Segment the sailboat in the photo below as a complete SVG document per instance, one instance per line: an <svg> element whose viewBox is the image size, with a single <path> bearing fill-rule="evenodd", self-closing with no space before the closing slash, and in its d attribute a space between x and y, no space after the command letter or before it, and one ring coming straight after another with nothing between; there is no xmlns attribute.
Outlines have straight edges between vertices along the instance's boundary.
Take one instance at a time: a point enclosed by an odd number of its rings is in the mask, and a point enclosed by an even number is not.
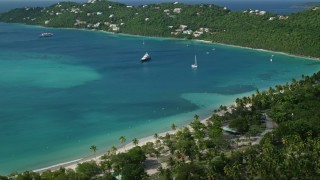
<svg viewBox="0 0 320 180"><path fill-rule="evenodd" d="M140 58L141 62L146 62L150 60L151 60L151 56L146 52L142 58L141 59ZM142 41L143 47L145 45L145 41L143 36L143 43Z"/></svg>
<svg viewBox="0 0 320 180"><path fill-rule="evenodd" d="M193 68L197 68L198 67L197 64L197 59L195 54L195 63L190 66Z"/></svg>
<svg viewBox="0 0 320 180"><path fill-rule="evenodd" d="M151 56L146 52L142 58L141 57L141 62L145 62L151 60Z"/></svg>
<svg viewBox="0 0 320 180"><path fill-rule="evenodd" d="M272 59L274 55L272 55L270 59L270 62L274 61L272 60L274 59Z"/></svg>
<svg viewBox="0 0 320 180"><path fill-rule="evenodd" d="M53 33L47 32L42 33L40 34L40 38L49 37L53 36Z"/></svg>

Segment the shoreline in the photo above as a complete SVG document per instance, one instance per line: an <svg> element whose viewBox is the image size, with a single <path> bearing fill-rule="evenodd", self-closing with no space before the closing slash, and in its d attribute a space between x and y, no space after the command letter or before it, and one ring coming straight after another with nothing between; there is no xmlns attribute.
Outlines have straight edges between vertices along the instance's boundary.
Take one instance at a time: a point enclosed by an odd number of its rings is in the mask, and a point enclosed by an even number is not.
<svg viewBox="0 0 320 180"><path fill-rule="evenodd" d="M233 47L247 49L259 51L276 53L294 57L303 58L313 60L320 60L320 58L314 58L295 55L287 53L267 50L262 49L258 49L247 47L240 46L236 45L232 45L220 43L216 43L209 41L196 39L192 39L190 40L178 38L164 37L145 36L139 35L135 35L119 33L114 33L106 31L100 30L78 29L80 28L62 28L65 29L75 30L92 31L101 33L105 33L111 35L127 36L132 37L146 37L156 39L178 40L183 41L193 41L211 44L217 44L219 45ZM47 170L56 170L62 167L70 169L75 169L78 163L80 163L87 162L92 160L96 160L105 154L106 153L99 153L96 157L92 156L85 157L78 159L72 160L67 162L63 162L50 166L38 169L31 171L38 172L43 172ZM139 139L139 146L146 144L148 142L153 142L154 140L153 135L145 137ZM130 149L134 146L132 142L128 142L124 147L120 147L117 151L117 153ZM180 129L189 125L191 123L188 123L178 128L174 131L171 130L160 133L159 132L159 136L163 136L167 133L172 134L179 130ZM204 122L208 120L211 116L200 120L202 121L200 122ZM43 28L47 28L49 27L41 26L37 26ZM58 28L53 28L56 29L60 29Z"/></svg>
<svg viewBox="0 0 320 180"><path fill-rule="evenodd" d="M116 35L134 37L145 37L155 39L159 38L160 39L174 40L187 41L192 41L210 44L223 45L221 46L233 47L237 48L253 50L263 52L275 53L292 57L303 58L311 60L320 60L320 57L314 57L310 56L298 55L280 51L276 51L264 49L260 49L244 46L229 44L217 42L209 41L210 40L194 39L187 39L171 37L150 36L139 35L135 34L130 34L113 32L101 30L92 29L78 28L56 27L45 26L37 25L33 25L20 23L16 23L0 22L0 23L15 24L21 25L34 26L39 28L43 28L62 29L75 30L92 32L96 32L103 33L111 35Z"/></svg>
<svg viewBox="0 0 320 180"><path fill-rule="evenodd" d="M110 150L110 148L108 149L104 149L104 152L100 153L96 153L96 156L92 155L81 157L81 158L68 161L63 161L56 164L31 170L33 172L42 173L49 170L51 171L55 171L60 169L61 168L76 170L77 165L81 163L87 162L94 161L98 164L100 162L101 162L100 158L105 155L107 150ZM155 141L154 134L157 133L159 137L164 137L167 133L171 134L175 134L178 131L186 127L190 128L190 124L193 120L189 122L188 122L177 127L176 130L170 130L172 129L162 132L155 132L155 133L138 139L139 143L138 142L137 146L142 146L149 142L151 142L155 143ZM127 143L122 146L119 147L115 146L117 149L116 154L125 152L131 149L135 146L132 141L128 141ZM217 114L220 115L218 111L218 113L214 113L215 112L211 111L209 113L203 116L204 117L198 120L202 123L206 124L213 114ZM229 108L235 105L235 98L231 101L225 102L225 104L220 104ZM241 94L240 94L239 99L240 97L244 97L247 95Z"/></svg>
<svg viewBox="0 0 320 180"><path fill-rule="evenodd" d="M269 50L265 49L260 49L237 45L229 44L214 42L208 40L196 39L187 39L171 37L150 36L137 35L133 34L119 33L112 32L100 30L94 30L79 28L64 28L67 29L76 30L93 31L104 33L112 35L116 35L134 37L145 37L155 39L161 39L172 40L189 41L202 42L200 43L213 44L220 45L229 47L233 47L237 48L246 49L263 52L267 52L272 53L284 55L292 57L303 58L311 60L320 60L320 58L308 56L298 55L293 54L285 52ZM40 27L44 27L46 26L42 26Z"/></svg>
<svg viewBox="0 0 320 180"><path fill-rule="evenodd" d="M205 40L195 39L187 40L187 39L168 37L158 37L150 36L136 35L120 33L116 33L100 30L95 30L76 28L63 28L61 29L78 30L83 31L103 33L111 35L125 36L132 37L145 37L155 39L177 40L184 41L193 41L202 43L222 45L223 46L239 48L265 52L275 53L293 57L304 58L312 60L320 60L320 58L305 57L287 53L268 50L262 49L258 49L247 47L235 45L225 44L221 43L217 43ZM92 155L69 161L63 162L49 166L33 170L31 171L41 173L45 171L50 170L52 171L57 170L62 167L67 169L71 169L75 170L78 164L81 163L88 162L94 160L97 162L101 162L100 161L99 159L107 153L98 153L97 152L96 157ZM149 136L143 137L139 139L138 138L139 142L138 146L141 146L149 142L154 142L155 140L152 134ZM134 147L133 143L132 142L128 142L128 143L121 147L117 148L117 153L120 153L130 149ZM159 133L157 134L160 136L164 136L166 133L173 134L179 130L184 127L186 127L191 123L188 123L176 129L175 131L171 130ZM208 117L204 118L200 120L202 123L205 122L210 118L212 114ZM60 29L58 28L48 27L44 26L37 26L41 28L45 28ZM27 24L23 24L28 26L30 26ZM226 106L230 106L232 104L230 104ZM33 26L35 25L30 25Z"/></svg>
<svg viewBox="0 0 320 180"><path fill-rule="evenodd" d="M284 55L292 57L303 58L311 60L320 60L320 58L308 56L298 55L293 54L285 52L269 50L265 49L260 49L237 45L229 44L214 42L208 40L196 39L187 39L171 37L150 36L139 35L122 33L118 33L100 30L96 30L92 29L93 30L88 29L78 28L63 28L66 29L75 30L92 31L104 33L111 35L116 35L134 37L145 37L153 39L160 39L173 40L188 41L192 41L210 44L223 45L221 46L233 47L237 48L253 50L262 52L266 52ZM46 27L44 26L39 26L42 27Z"/></svg>
<svg viewBox="0 0 320 180"><path fill-rule="evenodd" d="M272 53L284 55L292 57L301 58L312 60L320 60L320 58L307 56L291 54L289 53L279 51L275 51L264 49L258 49L244 46L228 44L221 43L208 41L206 40L193 40L195 41L205 43L211 44L215 44L224 46L233 47L244 49L246 49L258 51Z"/></svg>
<svg viewBox="0 0 320 180"><path fill-rule="evenodd" d="M100 153L95 156L90 155L92 156L85 157L78 159L60 163L50 166L33 170L32 169L33 172L42 173L49 170L51 171L55 171L61 168L76 170L76 167L81 163L87 162L94 161L97 163L101 162L100 158L106 154L107 153ZM136 146L142 146L148 143L149 142L155 143L155 139L153 135L143 137L139 139L138 138L139 142ZM116 152L116 154L125 152L135 147L134 143L133 142L129 142L123 146L119 147ZM159 137L164 136L168 133L170 134L174 134L181 129L185 127L188 127L190 123L187 124L177 128L176 130L169 130L164 132L158 133ZM200 122L205 124L209 119L212 116L210 116L200 120ZM230 106L232 105L228 105L228 107Z"/></svg>

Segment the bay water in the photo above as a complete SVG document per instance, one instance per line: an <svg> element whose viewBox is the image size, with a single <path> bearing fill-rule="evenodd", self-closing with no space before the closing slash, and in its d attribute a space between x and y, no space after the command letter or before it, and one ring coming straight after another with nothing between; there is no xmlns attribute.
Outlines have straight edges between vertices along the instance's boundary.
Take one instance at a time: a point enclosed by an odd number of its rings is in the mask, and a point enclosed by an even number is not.
<svg viewBox="0 0 320 180"><path fill-rule="evenodd" d="M309 75L320 70L320 61L313 60L281 54L207 43L184 40L141 37L92 31L69 29L54 29L16 24L0 23L0 175L16 171L32 170L92 155L89 149L91 145L96 145L99 153L103 153L112 146L120 146L119 137L124 135L129 143L134 138L139 138L170 130L172 122L180 127L192 121L194 115L198 114L201 119L210 116L215 108L233 103L235 98L252 94L257 89L266 89L271 86L288 82L293 78L299 79L302 74ZM153 59L147 63L141 63L140 59L147 51ZM47 38L38 38L41 32L52 32L55 36ZM198 69L191 69L196 54L198 62ZM269 61L273 54L273 62Z"/></svg>

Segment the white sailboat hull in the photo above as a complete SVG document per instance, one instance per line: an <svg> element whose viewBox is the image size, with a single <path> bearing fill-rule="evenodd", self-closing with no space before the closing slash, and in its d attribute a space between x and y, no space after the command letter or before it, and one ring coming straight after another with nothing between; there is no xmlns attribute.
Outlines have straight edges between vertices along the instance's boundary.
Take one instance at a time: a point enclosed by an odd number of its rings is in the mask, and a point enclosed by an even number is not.
<svg viewBox="0 0 320 180"><path fill-rule="evenodd" d="M197 59L195 55L195 63L190 66L193 68L197 68L198 67L197 64Z"/></svg>
<svg viewBox="0 0 320 180"><path fill-rule="evenodd" d="M144 53L146 54L141 58L141 62L143 62L151 60L151 58L149 54L148 53Z"/></svg>

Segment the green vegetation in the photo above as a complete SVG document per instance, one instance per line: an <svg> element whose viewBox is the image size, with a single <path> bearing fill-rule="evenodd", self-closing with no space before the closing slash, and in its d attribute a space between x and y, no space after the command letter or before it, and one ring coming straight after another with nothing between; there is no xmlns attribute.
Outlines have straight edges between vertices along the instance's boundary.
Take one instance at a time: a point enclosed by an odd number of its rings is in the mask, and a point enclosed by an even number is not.
<svg viewBox="0 0 320 180"><path fill-rule="evenodd" d="M171 128L174 132L177 128L177 127L174 123L171 125Z"/></svg>
<svg viewBox="0 0 320 180"><path fill-rule="evenodd" d="M305 3L296 5L293 7L297 7L300 8L298 7L303 8L312 8L318 6L320 6L320 2L307 2Z"/></svg>
<svg viewBox="0 0 320 180"><path fill-rule="evenodd" d="M0 179L116 179L116 177L123 179L178 179L308 179L320 179L320 71L311 76L304 76L298 81L293 79L291 83L276 86L264 91L258 91L250 96L236 99L236 105L229 107L221 106L206 123L199 122L199 116L195 115L190 127L178 129L174 123L171 128L178 131L174 134L168 134L164 136L154 135L155 143L150 142L143 146L136 146L123 153L117 153L117 148L113 147L102 157L99 163L93 161L79 164L75 171L62 168L56 171L47 171L40 174L28 171L21 173L14 173L8 176L0 177ZM177 33L176 29L197 30L204 27L203 34L197 38L213 41L286 52L301 55L320 57L320 33L319 28L320 11L316 9L292 14L287 18L268 13L263 15L247 12L234 12L212 5L202 5L164 4L135 7L127 7L123 4L101 1L92 4L62 3L47 8L17 9L0 15L0 21L15 22L55 27L70 27L85 28L134 34L186 38L195 38L194 34L170 33ZM155 161L157 166L157 172L151 176L147 174L146 170L150 161ZM224 133L223 128L228 127L236 134L230 134ZM119 140L125 148L126 138L122 135ZM173 13L173 8L181 8L179 13ZM93 145L89 148L95 153L97 147ZM133 143L138 145L138 139L134 138ZM71 8L79 13L71 12ZM272 21L269 17L276 17ZM99 26L93 27L99 22Z"/></svg>
<svg viewBox="0 0 320 180"><path fill-rule="evenodd" d="M93 144L90 148L90 149L94 154L95 158L96 158L96 154L95 154L97 150L97 147L94 145Z"/></svg>
<svg viewBox="0 0 320 180"><path fill-rule="evenodd" d="M136 138L135 137L132 141L135 146L137 146L139 144L139 140Z"/></svg>
<svg viewBox="0 0 320 180"><path fill-rule="evenodd" d="M206 123L200 123L198 114L194 116L194 120L189 127L181 128L174 134L168 134L164 136L154 135L155 143L149 142L142 146L136 146L125 153L116 153L115 146L102 157L98 165L95 161L79 164L75 171L62 168L56 171L46 171L41 174L28 171L21 173L15 173L7 177L1 177L1 179L113 179L117 177L124 179L182 179L286 179L320 179L320 135L320 71L312 76L303 76L300 81L293 79L290 84L280 85L262 92L258 91L249 97L238 98L235 105L229 107L221 106ZM151 175L147 175L148 161L156 161L157 167L157 172ZM222 127L227 125L235 129L241 134L233 135L224 133Z"/></svg>
<svg viewBox="0 0 320 180"><path fill-rule="evenodd" d="M45 8L24 8L16 9L6 13L0 14L0 21L20 23L53 27L58 27L79 28L100 30L121 33L155 36L206 40L214 42L221 43L285 52L293 54L320 58L320 52L318 47L320 47L320 23L317 22L320 18L320 7L284 16L261 11L257 12L248 10L246 11L231 11L215 5L190 5L166 3L144 6L133 7L118 3L101 0L94 3L88 3L82 4L70 2L64 2Z"/></svg>

